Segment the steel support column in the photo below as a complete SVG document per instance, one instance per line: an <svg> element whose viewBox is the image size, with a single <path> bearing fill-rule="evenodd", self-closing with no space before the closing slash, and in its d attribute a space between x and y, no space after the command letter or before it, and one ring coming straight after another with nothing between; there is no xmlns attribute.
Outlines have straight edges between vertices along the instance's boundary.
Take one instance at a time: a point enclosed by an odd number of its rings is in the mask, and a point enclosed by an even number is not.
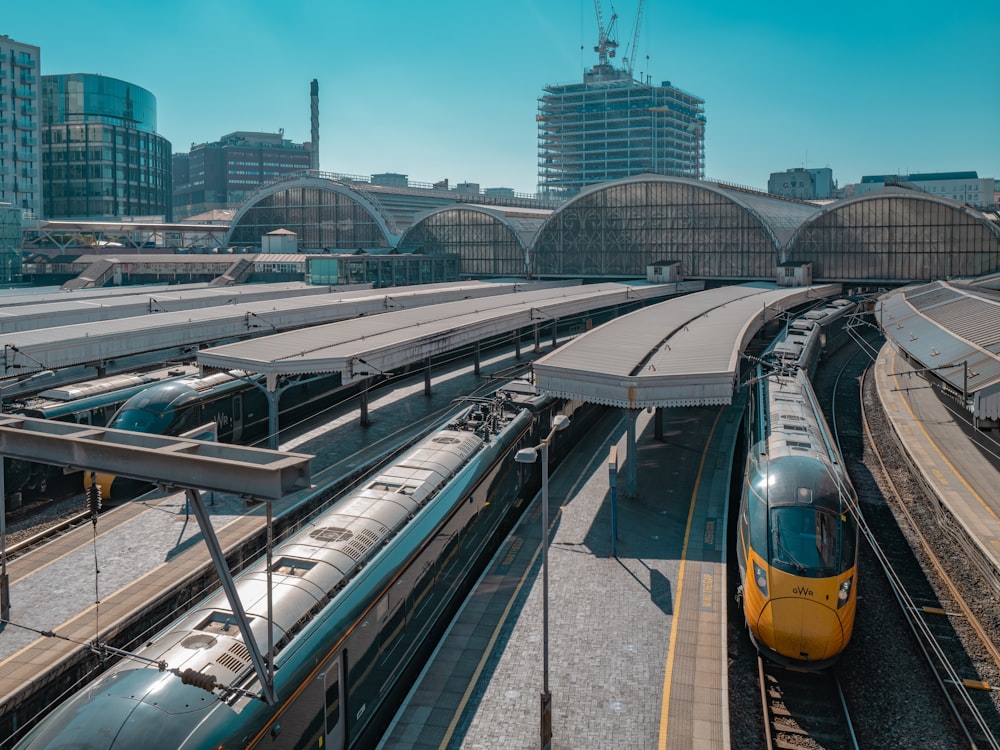
<svg viewBox="0 0 1000 750"><path fill-rule="evenodd" d="M249 622L241 601L231 572L209 516L203 505L198 490L188 488L186 493L193 508L204 539L233 613L261 685L264 701L269 705L274 705L277 701L273 683L273 676L265 664L263 656L251 630ZM273 628L273 622L269 616L268 628ZM273 635L269 634L269 641L273 640Z"/></svg>

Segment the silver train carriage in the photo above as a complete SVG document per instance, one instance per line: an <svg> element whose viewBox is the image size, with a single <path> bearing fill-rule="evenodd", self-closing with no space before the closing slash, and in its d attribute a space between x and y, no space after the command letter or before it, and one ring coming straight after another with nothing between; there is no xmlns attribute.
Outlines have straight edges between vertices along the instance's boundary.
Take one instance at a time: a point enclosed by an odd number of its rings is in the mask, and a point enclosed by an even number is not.
<svg viewBox="0 0 1000 750"><path fill-rule="evenodd" d="M402 457L373 476L275 549L272 559L276 706L261 699L261 686L227 600L221 592L200 603L52 712L17 746L20 750L162 748L198 750L247 747L340 749L374 746L463 596L539 484L540 467L515 463L513 453L544 436L552 415L572 406L547 397L505 391L473 404ZM237 579L238 592L262 653L268 652L266 564L261 560ZM583 417L555 436L551 460L565 453L588 420Z"/></svg>

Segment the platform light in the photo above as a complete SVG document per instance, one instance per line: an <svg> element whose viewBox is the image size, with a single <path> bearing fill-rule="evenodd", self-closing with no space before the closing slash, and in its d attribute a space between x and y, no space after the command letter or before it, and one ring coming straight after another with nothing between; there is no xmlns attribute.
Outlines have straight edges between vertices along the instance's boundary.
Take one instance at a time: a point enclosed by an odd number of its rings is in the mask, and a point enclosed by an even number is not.
<svg viewBox="0 0 1000 750"><path fill-rule="evenodd" d="M555 433L569 426L570 420L568 416L560 414L553 417L549 433L537 446L521 449L516 452L514 459L516 463L534 464L541 452L542 474L542 516L543 606L543 689L540 695L540 745L543 750L551 748L552 733L551 696L549 689L548 670L548 554L549 508L548 491L548 447Z"/></svg>

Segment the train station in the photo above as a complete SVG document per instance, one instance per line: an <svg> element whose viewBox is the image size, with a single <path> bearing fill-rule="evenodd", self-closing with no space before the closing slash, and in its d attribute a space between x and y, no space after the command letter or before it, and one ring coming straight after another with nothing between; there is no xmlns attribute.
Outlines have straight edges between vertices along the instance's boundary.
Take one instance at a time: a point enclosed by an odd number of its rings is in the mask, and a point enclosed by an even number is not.
<svg viewBox="0 0 1000 750"><path fill-rule="evenodd" d="M806 312L848 296L886 341L872 358L878 398L914 468L993 571L1000 566L995 459L969 446L962 418L984 435L997 426L996 295L987 274L1000 268L1000 234L995 225L946 200L905 193L867 197L819 208L652 176L605 185L519 227L518 252L503 260L490 249L495 277L427 285L249 284L80 289L63 299L12 299L0 316L4 348L0 448L8 457L143 477L158 489L8 563L10 616L0 636L0 706L5 734L20 740L39 715L90 681L106 661L171 624L174 613L231 572L235 580L277 538L309 525L312 515L427 436L470 393L484 402L500 381L521 381L573 411L568 432L561 420L497 464L499 476L535 477L522 514L490 555L428 658L398 668L408 685L377 737L384 748L626 747L739 748L730 732L728 531L734 513L749 370L767 340ZM104 430L70 431L21 450L33 421L14 412L40 382L55 386L183 359L203 373L238 372L267 397L266 454L309 456L308 486L272 491L198 480L203 498L176 491L197 471L167 466L202 441L178 437L154 447L147 468L106 460ZM276 748L315 731L327 748L372 742L375 700L352 705L350 653L327 656L321 679L340 685L337 699L355 718L333 722L328 691L324 732L276 715L240 732ZM349 395L329 425L307 424L294 436L278 423L279 393L286 383L333 375ZM942 221L961 227L965 251L947 253L900 238L875 255L868 245L904 213L913 226ZM266 687L267 646L252 659L256 676L211 694L233 706ZM616 201L647 217L641 227L596 227L580 217ZM378 629L396 621L390 585L358 619L358 627ZM661 203L688 208L686 224L662 219L662 239L635 242ZM429 213L419 244L430 253L443 225L468 208L444 207ZM280 657L272 700L291 716L302 709L281 691ZM256 609L237 623L244 638L261 642ZM710 236L727 215L739 229L728 242ZM515 211L492 209L478 214L512 228ZM408 230L399 222L384 237L399 240L423 225L414 213Z"/></svg>

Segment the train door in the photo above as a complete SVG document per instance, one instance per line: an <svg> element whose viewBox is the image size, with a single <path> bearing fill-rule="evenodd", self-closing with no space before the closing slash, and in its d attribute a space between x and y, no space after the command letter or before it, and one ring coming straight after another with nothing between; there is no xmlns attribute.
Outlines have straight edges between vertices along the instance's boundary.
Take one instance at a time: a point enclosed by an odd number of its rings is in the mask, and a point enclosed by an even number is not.
<svg viewBox="0 0 1000 750"><path fill-rule="evenodd" d="M239 443L242 436L243 424L243 394L237 393L233 395L232 406L232 428L231 443Z"/></svg>
<svg viewBox="0 0 1000 750"><path fill-rule="evenodd" d="M333 660L321 677L323 682L325 698L325 750L343 750L346 746L345 700L344 679L344 652L342 651Z"/></svg>

